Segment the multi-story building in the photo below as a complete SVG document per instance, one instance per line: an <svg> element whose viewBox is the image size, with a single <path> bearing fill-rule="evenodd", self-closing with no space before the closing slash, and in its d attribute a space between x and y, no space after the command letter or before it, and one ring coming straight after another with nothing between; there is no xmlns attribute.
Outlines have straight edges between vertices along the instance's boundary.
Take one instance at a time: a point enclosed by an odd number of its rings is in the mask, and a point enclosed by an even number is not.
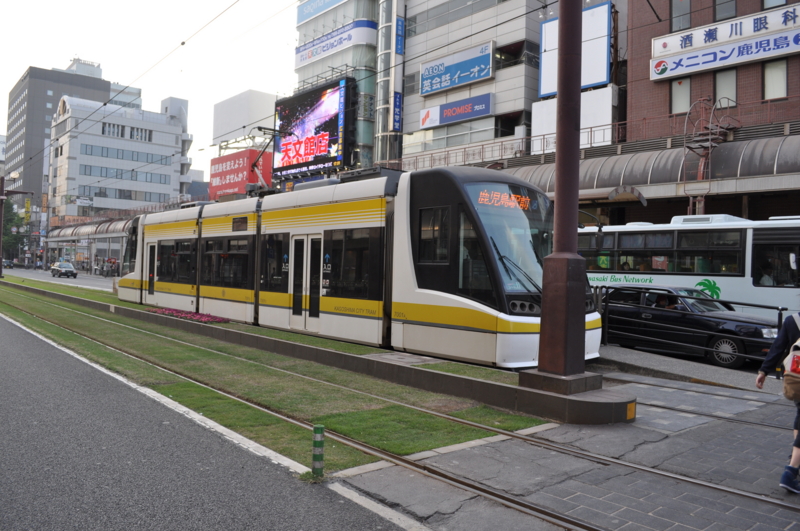
<svg viewBox="0 0 800 531"><path fill-rule="evenodd" d="M47 206L47 177L50 161L49 143L51 136L51 122L62 97L69 96L102 103L108 102L133 108L141 108L141 89L125 86L102 79L101 65L75 58L65 70L29 67L9 92L7 134L7 172L19 172L20 176L11 186L16 189L32 192L31 203L35 211Z"/></svg>
<svg viewBox="0 0 800 531"><path fill-rule="evenodd" d="M58 104L51 127L52 150L49 212L51 227L77 222L98 212L113 209L128 210L167 202L187 194L192 178L189 172L192 160L186 156L193 137L188 132L188 101L176 98L167 98L160 103L161 113L108 104L99 108L96 102L66 96Z"/></svg>

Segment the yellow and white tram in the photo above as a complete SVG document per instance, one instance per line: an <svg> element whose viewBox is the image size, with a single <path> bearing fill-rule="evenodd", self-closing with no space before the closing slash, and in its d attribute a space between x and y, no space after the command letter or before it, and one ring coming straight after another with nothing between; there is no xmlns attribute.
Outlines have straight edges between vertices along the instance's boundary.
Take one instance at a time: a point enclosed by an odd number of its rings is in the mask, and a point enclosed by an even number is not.
<svg viewBox="0 0 800 531"><path fill-rule="evenodd" d="M119 287L119 298L143 304L206 313L242 322L424 354L507 368L537 366L541 308L542 258L550 253L552 237L552 204L543 192L515 177L494 170L460 167L434 169L348 182L331 179L298 185L293 192L138 216L131 225ZM598 357L601 323L586 285L586 359Z"/></svg>

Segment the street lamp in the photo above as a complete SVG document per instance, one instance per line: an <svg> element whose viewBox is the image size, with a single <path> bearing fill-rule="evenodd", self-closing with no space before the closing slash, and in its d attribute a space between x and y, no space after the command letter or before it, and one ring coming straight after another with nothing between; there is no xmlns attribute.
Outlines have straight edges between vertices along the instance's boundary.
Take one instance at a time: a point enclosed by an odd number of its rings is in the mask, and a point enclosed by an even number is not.
<svg viewBox="0 0 800 531"><path fill-rule="evenodd" d="M32 192L14 191L5 191L5 184L6 176L0 176L0 278L4 278L3 273L2 254L3 244L2 240L3 236L4 206L5 201L8 196L19 194L32 194ZM11 180L19 178L20 174L18 171L14 171L7 177Z"/></svg>

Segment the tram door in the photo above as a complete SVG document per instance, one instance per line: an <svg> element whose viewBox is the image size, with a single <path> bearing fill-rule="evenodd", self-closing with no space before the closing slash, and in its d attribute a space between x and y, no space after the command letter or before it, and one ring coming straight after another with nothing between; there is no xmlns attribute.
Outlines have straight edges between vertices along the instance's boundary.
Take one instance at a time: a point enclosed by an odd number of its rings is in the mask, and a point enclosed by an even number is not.
<svg viewBox="0 0 800 531"><path fill-rule="evenodd" d="M319 325L322 267L322 235L302 235L292 237L291 250L291 262L292 310L290 320L290 328L316 332L320 329Z"/></svg>
<svg viewBox="0 0 800 531"><path fill-rule="evenodd" d="M154 289L155 285L157 261L156 245L152 244L147 246L147 257L145 275L145 280L147 284L144 300L145 303L152 303L154 299L155 291Z"/></svg>

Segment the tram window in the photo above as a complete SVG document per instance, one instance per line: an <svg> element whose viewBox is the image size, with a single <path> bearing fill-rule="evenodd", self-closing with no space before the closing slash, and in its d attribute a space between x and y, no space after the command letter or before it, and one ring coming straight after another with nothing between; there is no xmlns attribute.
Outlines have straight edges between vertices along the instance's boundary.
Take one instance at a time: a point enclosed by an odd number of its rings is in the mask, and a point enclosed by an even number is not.
<svg viewBox="0 0 800 531"><path fill-rule="evenodd" d="M495 305L495 300L488 270L480 244L477 232L471 221L462 210L460 214L459 237L458 288L458 293L490 305Z"/></svg>
<svg viewBox="0 0 800 531"><path fill-rule="evenodd" d="M161 282L173 282L175 275L175 263L174 258L175 242L170 240L171 241L162 241L158 242L158 249L156 275L156 281Z"/></svg>
<svg viewBox="0 0 800 531"><path fill-rule="evenodd" d="M449 232L449 207L421 208L420 212L419 262L448 262Z"/></svg>
<svg viewBox="0 0 800 531"><path fill-rule="evenodd" d="M249 267L251 258L247 251L249 247L249 239L235 239L228 241L222 239L206 240L204 247L205 251L202 258L202 283L205 285L236 288L249 288Z"/></svg>
<svg viewBox="0 0 800 531"><path fill-rule="evenodd" d="M289 263L289 244L290 238L289 233L282 233L278 234L269 234L262 237L262 258L263 268L261 274L261 289L265 291L281 293L288 293Z"/></svg>
<svg viewBox="0 0 800 531"><path fill-rule="evenodd" d="M232 225L232 231L236 232L237 231L246 231L248 223L247 217L237 217L233 218Z"/></svg>
<svg viewBox="0 0 800 531"><path fill-rule="evenodd" d="M179 283L192 284L196 284L196 256L194 240L189 240L185 241L177 241L175 247L175 276L174 281Z"/></svg>
<svg viewBox="0 0 800 531"><path fill-rule="evenodd" d="M323 295L333 297L374 300L382 300L381 241L382 228L372 228L325 231L323 257Z"/></svg>
<svg viewBox="0 0 800 531"><path fill-rule="evenodd" d="M753 250L752 277L753 285L763 287L794 287L798 285L796 269L792 269L792 254L798 255L798 246L786 245L754 245Z"/></svg>

